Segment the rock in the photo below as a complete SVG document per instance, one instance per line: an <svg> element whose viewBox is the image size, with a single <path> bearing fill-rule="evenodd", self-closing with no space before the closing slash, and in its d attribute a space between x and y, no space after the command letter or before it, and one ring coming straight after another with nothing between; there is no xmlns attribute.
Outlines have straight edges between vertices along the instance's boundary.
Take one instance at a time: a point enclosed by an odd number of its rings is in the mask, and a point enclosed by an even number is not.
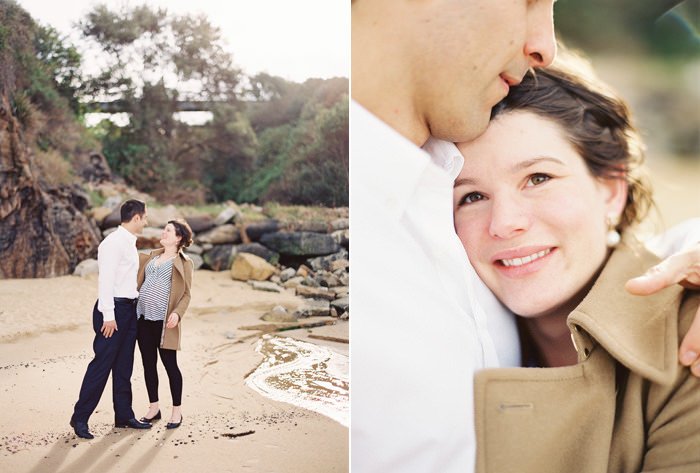
<svg viewBox="0 0 700 473"><path fill-rule="evenodd" d="M297 271L293 269L295 268L286 268L280 273L279 277L280 275L281 282L285 282L289 280L295 276Z"/></svg>
<svg viewBox="0 0 700 473"><path fill-rule="evenodd" d="M339 285L342 286L349 286L350 281L348 272L344 272L344 273L338 276Z"/></svg>
<svg viewBox="0 0 700 473"><path fill-rule="evenodd" d="M92 274L98 274L98 263L96 259L91 258L86 260L81 261L76 267L73 273L75 276L85 277Z"/></svg>
<svg viewBox="0 0 700 473"><path fill-rule="evenodd" d="M309 275L304 278L301 283L303 285L311 287L320 287L320 285L318 281L313 277Z"/></svg>
<svg viewBox="0 0 700 473"><path fill-rule="evenodd" d="M214 245L210 243L203 243L201 246L204 253L213 249Z"/></svg>
<svg viewBox="0 0 700 473"><path fill-rule="evenodd" d="M120 207L119 206L103 219L100 228L103 230L119 226L121 222L121 218Z"/></svg>
<svg viewBox="0 0 700 473"><path fill-rule="evenodd" d="M225 225L218 226L204 233L198 235L195 239L196 243L209 243L214 245L231 243L234 244L240 242L240 235L238 230L233 224L223 224Z"/></svg>
<svg viewBox="0 0 700 473"><path fill-rule="evenodd" d="M349 268L349 261L346 259L340 259L342 260L337 260L332 262L330 266L330 271L337 275L338 270L339 271L343 271Z"/></svg>
<svg viewBox="0 0 700 473"><path fill-rule="evenodd" d="M349 288L346 286L339 286L339 287L332 288L336 294L338 298L340 298L348 296L349 292Z"/></svg>
<svg viewBox="0 0 700 473"><path fill-rule="evenodd" d="M322 270L331 271L333 270L333 263L336 261L341 261L343 260L347 262L349 258L349 255L347 251L342 248L339 252L326 256L322 256L314 258L308 260L308 263L311 268L316 271Z"/></svg>
<svg viewBox="0 0 700 473"><path fill-rule="evenodd" d="M297 322L297 317L287 311L283 306L277 305L271 311L264 314L261 318L263 321L272 322L284 323L285 322Z"/></svg>
<svg viewBox="0 0 700 473"><path fill-rule="evenodd" d="M323 234L328 233L329 229L329 225L323 221L313 220L311 221L301 221L292 223L287 226L288 230L295 232L308 232L319 233Z"/></svg>
<svg viewBox="0 0 700 473"><path fill-rule="evenodd" d="M274 283L277 284L281 284L282 281L281 280L279 276L275 274L270 277L269 281Z"/></svg>
<svg viewBox="0 0 700 473"><path fill-rule="evenodd" d="M81 261L95 256L100 237L97 227L80 209L83 205L82 191L66 186L45 191L40 184L40 177L32 169L31 145L27 140L27 134L14 112L7 96L3 90L0 94L0 249L2 256L0 260L0 278L31 278L60 276L70 274Z"/></svg>
<svg viewBox="0 0 700 473"><path fill-rule="evenodd" d="M240 211L236 208L232 206L227 206L229 207L224 208L214 220L214 224L217 226L221 226L230 222L235 221L236 217L240 216Z"/></svg>
<svg viewBox="0 0 700 473"><path fill-rule="evenodd" d="M98 184L112 179L112 175L110 167L105 157L100 153L92 153L89 157L88 162L81 168L80 173L85 181Z"/></svg>
<svg viewBox="0 0 700 473"><path fill-rule="evenodd" d="M339 317L340 320L344 320L345 321L349 319L349 311L342 313Z"/></svg>
<svg viewBox="0 0 700 473"><path fill-rule="evenodd" d="M308 274L309 276L311 269L304 265L300 265L297 270L296 272L296 276L304 278L308 276Z"/></svg>
<svg viewBox="0 0 700 473"><path fill-rule="evenodd" d="M231 277L236 280L245 281L252 280L265 281L276 272L276 268L260 257L249 253L239 253L235 255L233 263L231 267Z"/></svg>
<svg viewBox="0 0 700 473"><path fill-rule="evenodd" d="M233 340L231 339L235 339L235 332L233 331L226 331L224 335L226 339Z"/></svg>
<svg viewBox="0 0 700 473"><path fill-rule="evenodd" d="M330 225L331 227L334 231L345 230L349 229L349 219L347 218L339 218L332 221L331 221Z"/></svg>
<svg viewBox="0 0 700 473"><path fill-rule="evenodd" d="M340 230L332 232L331 235L338 244L345 249L349 249L349 245L350 231L346 229L347 230Z"/></svg>
<svg viewBox="0 0 700 473"><path fill-rule="evenodd" d="M295 288L300 285L301 285L303 281L303 277L294 277L290 279L283 283L284 288Z"/></svg>
<svg viewBox="0 0 700 473"><path fill-rule="evenodd" d="M299 317L325 316L328 316L330 312L330 302L326 300L306 299L302 305L293 313Z"/></svg>
<svg viewBox="0 0 700 473"><path fill-rule="evenodd" d="M188 254L196 254L200 255L204 253L204 249L202 246L193 243L185 249Z"/></svg>
<svg viewBox="0 0 700 473"><path fill-rule="evenodd" d="M332 287L341 286L340 280L336 276L331 273L325 271L321 271L316 274L315 279L321 287Z"/></svg>
<svg viewBox="0 0 700 473"><path fill-rule="evenodd" d="M103 203L102 206L111 209L112 211L120 209L122 201L122 197L118 195L108 197Z"/></svg>
<svg viewBox="0 0 700 473"><path fill-rule="evenodd" d="M349 297L346 296L338 299L334 300L330 303L331 307L332 307L336 308L339 313L342 313L348 311L349 307Z"/></svg>
<svg viewBox="0 0 700 473"><path fill-rule="evenodd" d="M338 313L336 309L332 305L329 312L329 314L330 316L336 318L338 317Z"/></svg>
<svg viewBox="0 0 700 473"><path fill-rule="evenodd" d="M110 234L117 230L117 227L111 227L113 228L109 228L103 231L102 230L102 235L103 239L107 237Z"/></svg>
<svg viewBox="0 0 700 473"><path fill-rule="evenodd" d="M280 232L276 233L269 233L262 236L260 242L267 247L281 254L289 255L312 256L326 255L337 252L340 248L332 236L317 233L303 232Z"/></svg>
<svg viewBox="0 0 700 473"><path fill-rule="evenodd" d="M264 234L277 232L279 229L279 224L278 220L268 219L262 221L254 222L244 225L242 231L250 242L258 241Z"/></svg>
<svg viewBox="0 0 700 473"><path fill-rule="evenodd" d="M210 216L195 216L185 217L185 219L195 235L201 233L205 232L211 229L215 226L214 219Z"/></svg>
<svg viewBox="0 0 700 473"><path fill-rule="evenodd" d="M145 227L141 235L138 235L136 245L137 249L153 249L162 247L160 240L163 232L162 228L149 227Z"/></svg>
<svg viewBox="0 0 700 473"><path fill-rule="evenodd" d="M309 298L322 299L326 300L331 301L336 299L336 295L334 291L330 290L326 287L311 287L300 285L296 287L295 291L295 295Z"/></svg>
<svg viewBox="0 0 700 473"><path fill-rule="evenodd" d="M269 292L281 293L284 290L278 285L268 281L249 281L249 283L254 289Z"/></svg>
<svg viewBox="0 0 700 473"><path fill-rule="evenodd" d="M204 265L209 269L216 271L228 270L231 268L232 260L232 251L233 245L213 245L211 249L203 254Z"/></svg>
<svg viewBox="0 0 700 473"><path fill-rule="evenodd" d="M98 207L91 209L90 214L95 220L99 226L101 225L104 219L112 213L112 210L106 207Z"/></svg>
<svg viewBox="0 0 700 473"><path fill-rule="evenodd" d="M279 258L279 254L273 251L258 243L242 243L244 244L235 245L233 248L233 255L240 253L248 253L253 254L262 258L269 262L271 264L277 264Z"/></svg>
<svg viewBox="0 0 700 473"><path fill-rule="evenodd" d="M203 258L198 254L193 254L187 253L187 256L192 260L193 264L194 270L198 270L199 269L203 266Z"/></svg>
<svg viewBox="0 0 700 473"><path fill-rule="evenodd" d="M168 205L164 207L147 206L147 215L149 226L163 229L168 222L168 221L182 218L181 212L173 205Z"/></svg>

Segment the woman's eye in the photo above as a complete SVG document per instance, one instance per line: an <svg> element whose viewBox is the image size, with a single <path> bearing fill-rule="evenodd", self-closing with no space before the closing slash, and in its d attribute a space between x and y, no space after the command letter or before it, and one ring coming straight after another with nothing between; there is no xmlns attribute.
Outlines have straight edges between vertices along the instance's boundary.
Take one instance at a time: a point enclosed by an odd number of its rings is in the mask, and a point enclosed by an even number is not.
<svg viewBox="0 0 700 473"><path fill-rule="evenodd" d="M530 176L528 180L528 184L531 185L536 186L541 184L551 179L551 177L546 174L538 173Z"/></svg>
<svg viewBox="0 0 700 473"><path fill-rule="evenodd" d="M471 204L485 199L484 195L478 192L471 192L466 195L461 199L460 204L460 205Z"/></svg>

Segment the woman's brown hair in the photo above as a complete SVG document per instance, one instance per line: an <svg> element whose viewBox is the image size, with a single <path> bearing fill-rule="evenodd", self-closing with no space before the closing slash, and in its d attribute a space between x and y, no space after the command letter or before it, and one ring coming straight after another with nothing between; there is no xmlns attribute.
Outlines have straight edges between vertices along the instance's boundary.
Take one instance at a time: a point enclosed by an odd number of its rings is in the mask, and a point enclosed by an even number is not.
<svg viewBox="0 0 700 473"><path fill-rule="evenodd" d="M518 86L511 88L509 95L493 108L491 118L495 119L505 113L517 111L528 111L558 124L572 145L582 157L592 175L601 179L625 179L628 185L627 201L617 229L623 229L642 220L653 204L650 186L643 166L644 148L639 134L631 122L631 115L626 103L594 75L587 62L569 52L562 51L552 66L536 71L530 70Z"/></svg>
<svg viewBox="0 0 700 473"><path fill-rule="evenodd" d="M190 227L187 222L181 219L174 220L170 220L167 224L172 224L174 228L176 236L180 237L180 241L178 243L178 251L191 245L193 241L193 233Z"/></svg>

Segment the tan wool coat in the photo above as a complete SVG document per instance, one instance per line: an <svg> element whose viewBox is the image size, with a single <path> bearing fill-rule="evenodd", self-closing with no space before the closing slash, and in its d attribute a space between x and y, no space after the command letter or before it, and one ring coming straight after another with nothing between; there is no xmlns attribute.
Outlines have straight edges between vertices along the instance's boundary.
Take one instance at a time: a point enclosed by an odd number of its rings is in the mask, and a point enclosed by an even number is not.
<svg viewBox="0 0 700 473"><path fill-rule="evenodd" d="M193 266L192 260L180 251L173 261L173 267L170 293L166 318L172 313L175 312L179 315L180 321L174 328L167 328L164 322L160 348L176 350L180 350L181 346L181 322L188 307L191 299L190 290L192 282ZM164 249L159 249L147 254L139 253L140 264L137 279L137 286L139 290L145 279L145 269L148 262L164 252Z"/></svg>
<svg viewBox="0 0 700 473"><path fill-rule="evenodd" d="M643 297L629 295L623 288L625 281L644 272L659 260L626 237L613 254L589 294L569 316L567 321L578 355L578 365L554 368L511 368L483 370L475 376L475 411L477 442L477 473L582 473L660 471L671 473L700 473L700 381L677 363L677 352L680 340L689 327L700 301L700 293L682 290L680 286L670 287L655 295Z"/></svg>

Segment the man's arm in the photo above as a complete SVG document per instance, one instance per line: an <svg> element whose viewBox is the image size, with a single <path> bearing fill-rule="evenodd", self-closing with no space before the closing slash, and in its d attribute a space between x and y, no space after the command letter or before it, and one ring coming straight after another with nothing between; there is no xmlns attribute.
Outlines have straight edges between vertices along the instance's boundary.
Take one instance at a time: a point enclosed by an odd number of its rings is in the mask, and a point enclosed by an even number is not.
<svg viewBox="0 0 700 473"><path fill-rule="evenodd" d="M649 269L645 274L628 281L625 287L630 293L640 295L648 295L674 284L679 284L692 289L700 289L700 219L693 219L675 227L649 245L653 251L666 259L657 265ZM683 340L679 349L679 359L682 364L690 367L694 375L700 377L700 309L698 309L694 321Z"/></svg>
<svg viewBox="0 0 700 473"><path fill-rule="evenodd" d="M116 277L116 273L120 257L120 253L119 248L110 241L104 241L98 248L98 268L99 272L98 277L98 308L103 316L103 323L101 331L106 338L111 337L114 331L118 329L115 321L114 304L114 288Z"/></svg>

